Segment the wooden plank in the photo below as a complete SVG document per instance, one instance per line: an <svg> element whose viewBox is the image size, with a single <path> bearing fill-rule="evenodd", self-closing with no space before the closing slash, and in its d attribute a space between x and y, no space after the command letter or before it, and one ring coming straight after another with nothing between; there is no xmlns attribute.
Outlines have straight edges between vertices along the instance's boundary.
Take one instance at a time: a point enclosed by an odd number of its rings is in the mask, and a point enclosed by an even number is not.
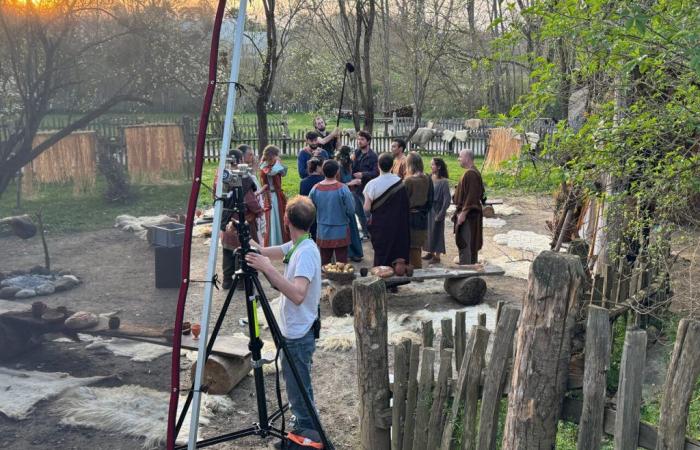
<svg viewBox="0 0 700 450"><path fill-rule="evenodd" d="M460 366L458 377L455 383L453 401L451 411L447 416L440 447L443 450L454 450L456 443L453 435L461 409L464 405L462 444L466 444L465 449L471 449L475 443L475 432L477 405L479 394L479 385L481 372L484 364L484 357L490 332L482 327L474 326L469 336L464 357Z"/></svg>
<svg viewBox="0 0 700 450"><path fill-rule="evenodd" d="M583 406L578 435L577 450L598 450L601 446L603 431L603 417L605 405L606 387L606 378L610 363L611 337L611 329L608 310L594 306L589 306L586 330L585 357L585 364L583 386Z"/></svg>
<svg viewBox="0 0 700 450"><path fill-rule="evenodd" d="M565 395L570 358L570 337L575 326L580 292L584 276L583 268L579 257L571 254L563 254L552 251L543 251L535 259L530 268L528 291L523 302L512 372L511 391L508 397L508 407L503 435L503 449L546 449L555 448L560 409Z"/></svg>
<svg viewBox="0 0 700 450"><path fill-rule="evenodd" d="M608 307L611 299L612 287L613 280L614 276L614 272L612 268L609 264L605 264L602 266L603 276L603 292L602 307Z"/></svg>
<svg viewBox="0 0 700 450"><path fill-rule="evenodd" d="M364 277L353 281L354 320L357 354L357 382L359 394L359 405L360 443L362 448L386 450L391 449L391 438L390 433L391 417L388 369L388 335L385 281L374 277Z"/></svg>
<svg viewBox="0 0 700 450"><path fill-rule="evenodd" d="M652 450L656 449L657 439L657 431L655 427L645 422L639 422L638 447L645 449ZM562 410L562 420L574 423L579 423L583 404L581 400L570 398L566 398ZM608 435L613 435L614 433L616 418L616 411L605 407L603 425L604 432ZM684 447L680 447L684 450L700 450L700 441L688 438L686 438Z"/></svg>
<svg viewBox="0 0 700 450"><path fill-rule="evenodd" d="M246 338L222 335L219 335L216 339L211 353L227 357L242 358L247 358L250 354L248 347L249 340ZM190 350L198 350L200 340L195 340L191 334L182 336L181 347Z"/></svg>
<svg viewBox="0 0 700 450"><path fill-rule="evenodd" d="M500 321L501 313L505 303L504 301L499 301L497 302L496 311L496 324Z"/></svg>
<svg viewBox="0 0 700 450"><path fill-rule="evenodd" d="M682 319L679 324L671 360L667 372L663 398L659 415L659 430L656 450L681 449L685 440L689 406L700 371L700 322L695 320Z"/></svg>
<svg viewBox="0 0 700 450"><path fill-rule="evenodd" d="M454 341L452 331L452 318L442 318L441 321L441 339L440 348L441 350L454 348Z"/></svg>
<svg viewBox="0 0 700 450"><path fill-rule="evenodd" d="M481 313L479 314L478 315L478 325L484 327L486 327L486 315L485 313Z"/></svg>
<svg viewBox="0 0 700 450"><path fill-rule="evenodd" d="M603 288L604 278L599 275L595 275L594 278L591 294L591 304L597 305L601 305L603 296Z"/></svg>
<svg viewBox="0 0 700 450"><path fill-rule="evenodd" d="M430 320L425 320L421 322L421 326L422 342L423 347L432 347L434 340L434 335L433 322Z"/></svg>
<svg viewBox="0 0 700 450"><path fill-rule="evenodd" d="M504 270L501 267L486 265L482 271L462 269L457 266L449 268L437 268L415 269L412 277L402 276L394 276L386 278L387 281L396 282L401 282L422 281L436 279L443 279L464 278L488 276L501 276L505 274Z"/></svg>
<svg viewBox="0 0 700 450"><path fill-rule="evenodd" d="M415 412L417 400L418 378L418 371L421 349L421 344L412 344L411 348L407 392L405 419L405 428L401 431L403 432L402 445L402 450L412 450L413 446L413 439L415 424Z"/></svg>
<svg viewBox="0 0 700 450"><path fill-rule="evenodd" d="M432 404L432 394L434 382L434 371L435 353L434 348L422 348L421 363L421 373L419 382L415 416L415 421L413 443L413 450L425 450L426 448L431 406ZM372 447L362 447L368 449Z"/></svg>
<svg viewBox="0 0 700 450"><path fill-rule="evenodd" d="M403 437L402 431L405 427L406 411L406 401L409 378L409 368L411 352L411 340L407 339L403 339L394 349L394 371L393 394L392 417L392 426L391 430L392 438L391 446L392 450L401 450Z"/></svg>
<svg viewBox="0 0 700 450"><path fill-rule="evenodd" d="M441 349L440 360L440 365L437 383L433 395L433 402L431 407L430 418L428 429L428 439L426 448L433 449L439 448L443 430L447 415L447 404L450 394L450 387L447 381L451 380L453 350L449 348Z"/></svg>
<svg viewBox="0 0 700 450"><path fill-rule="evenodd" d="M617 419L615 425L614 441L616 450L636 450L638 446L637 437L639 433L639 425L642 384L643 379L642 375L646 358L646 346L647 336L646 331L638 329L630 329L626 333L620 368L617 409Z"/></svg>
<svg viewBox="0 0 700 450"><path fill-rule="evenodd" d="M516 329L520 310L510 306L505 306L502 311L501 318L497 324L490 361L487 366L482 397L480 416L480 425L477 449L482 450L494 450L496 445L496 435L498 428L498 415L500 407L500 401L502 396L508 370L507 366L512 356L513 350L513 337Z"/></svg>
<svg viewBox="0 0 700 450"><path fill-rule="evenodd" d="M458 311L455 315L455 326L454 341L456 369L460 370L466 346L466 311Z"/></svg>

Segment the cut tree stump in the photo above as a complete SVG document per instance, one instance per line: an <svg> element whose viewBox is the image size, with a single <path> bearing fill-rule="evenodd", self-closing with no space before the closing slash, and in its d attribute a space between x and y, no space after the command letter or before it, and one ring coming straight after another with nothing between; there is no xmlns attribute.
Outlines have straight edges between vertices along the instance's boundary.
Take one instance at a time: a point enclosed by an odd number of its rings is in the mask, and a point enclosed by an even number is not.
<svg viewBox="0 0 700 450"><path fill-rule="evenodd" d="M341 317L353 313L353 292L351 286L343 285L336 285L332 284L328 288L329 302L334 316Z"/></svg>
<svg viewBox="0 0 700 450"><path fill-rule="evenodd" d="M523 449L546 449L555 448L558 421L565 393L570 357L570 334L575 324L581 283L584 275L580 260L577 256L544 251L534 259L530 269L527 294L524 300L518 331L508 408L503 435L503 448L514 450Z"/></svg>
<svg viewBox="0 0 700 450"><path fill-rule="evenodd" d="M211 354L205 364L205 369L202 382L204 386L207 386L207 393L214 395L224 395L229 393L251 370L250 358L241 358L227 357ZM194 379L197 364L196 362L191 365L190 372L192 379Z"/></svg>
<svg viewBox="0 0 700 450"><path fill-rule="evenodd" d="M487 289L486 283L481 277L474 277L470 278L449 278L444 281L444 290L457 301L462 304L468 306L476 305L482 302Z"/></svg>

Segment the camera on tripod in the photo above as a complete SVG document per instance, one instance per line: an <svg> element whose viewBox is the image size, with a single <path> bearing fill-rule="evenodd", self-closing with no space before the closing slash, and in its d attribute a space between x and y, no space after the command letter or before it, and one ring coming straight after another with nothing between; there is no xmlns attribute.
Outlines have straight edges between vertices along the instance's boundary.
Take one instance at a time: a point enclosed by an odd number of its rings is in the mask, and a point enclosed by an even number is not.
<svg viewBox="0 0 700 450"><path fill-rule="evenodd" d="M221 225L221 230L224 231L228 223L233 222L235 226L240 244L240 257L244 265L243 257L246 253L251 251L250 242L251 235L249 226L245 219L246 210L245 201L245 197L246 191L254 187L249 166L246 164L238 164L235 169L224 168L221 179L223 199L223 209ZM227 158L227 163L232 164L236 163L235 158Z"/></svg>

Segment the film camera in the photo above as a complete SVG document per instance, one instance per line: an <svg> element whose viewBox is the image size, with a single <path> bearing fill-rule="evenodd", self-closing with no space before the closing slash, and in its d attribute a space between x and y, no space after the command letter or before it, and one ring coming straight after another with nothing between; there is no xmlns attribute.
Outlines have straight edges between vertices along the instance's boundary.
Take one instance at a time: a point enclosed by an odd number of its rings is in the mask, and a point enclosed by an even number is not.
<svg viewBox="0 0 700 450"><path fill-rule="evenodd" d="M224 168L221 179L222 184L223 204L223 210L220 230L224 231L228 223L232 221L235 225L243 253L249 251L250 229L245 219L245 215L246 211L244 198L247 191L255 188L248 165L244 164L240 164L234 169ZM227 162L234 163L233 158L227 158Z"/></svg>

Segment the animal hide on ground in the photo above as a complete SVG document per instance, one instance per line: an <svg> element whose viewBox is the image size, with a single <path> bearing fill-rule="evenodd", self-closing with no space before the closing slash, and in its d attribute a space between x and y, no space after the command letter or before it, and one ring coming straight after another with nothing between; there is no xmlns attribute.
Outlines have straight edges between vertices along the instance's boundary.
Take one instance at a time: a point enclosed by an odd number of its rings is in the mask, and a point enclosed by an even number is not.
<svg viewBox="0 0 700 450"><path fill-rule="evenodd" d="M133 361L138 362L147 362L152 361L163 355L171 353L171 349L166 346L118 338L105 338L83 334L79 334L79 338L83 341L91 342L85 349L95 349L104 348L116 355L128 357Z"/></svg>
<svg viewBox="0 0 700 450"><path fill-rule="evenodd" d="M109 377L100 376L84 378L75 378L66 373L56 372L23 371L0 367L0 412L11 419L22 420L27 418L36 404L44 400L50 400L60 395L69 389L95 383Z"/></svg>
<svg viewBox="0 0 700 450"><path fill-rule="evenodd" d="M146 227L159 225L176 222L174 219L166 215L136 217L128 215L121 215L116 217L114 227L121 229L123 231L133 232L140 238L145 240L147 236L147 231Z"/></svg>
<svg viewBox="0 0 700 450"><path fill-rule="evenodd" d="M52 410L54 414L61 417L60 424L64 426L92 428L110 433L117 433L144 438L143 447L149 449L161 447L166 438L169 396L167 392L161 392L135 385L127 385L113 388L94 388L82 387L72 391L56 402ZM200 410L200 429L207 426L215 415L231 414L234 409L233 401L225 396L203 395ZM186 444L189 435L190 409L178 436L177 443ZM178 413L183 409L184 397L178 404Z"/></svg>
<svg viewBox="0 0 700 450"><path fill-rule="evenodd" d="M499 216L521 215L523 213L515 207L504 204L497 204L493 205L495 214Z"/></svg>
<svg viewBox="0 0 700 450"><path fill-rule="evenodd" d="M528 231L511 230L504 234L498 234L494 235L493 239L497 244L506 246L512 248L533 252L534 254L538 254L542 251L550 249L551 237Z"/></svg>

